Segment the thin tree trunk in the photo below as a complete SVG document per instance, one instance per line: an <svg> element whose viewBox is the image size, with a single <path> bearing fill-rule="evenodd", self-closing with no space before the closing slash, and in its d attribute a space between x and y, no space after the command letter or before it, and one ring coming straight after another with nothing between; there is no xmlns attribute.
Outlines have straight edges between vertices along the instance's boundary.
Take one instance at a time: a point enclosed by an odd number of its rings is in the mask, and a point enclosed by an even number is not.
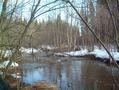
<svg viewBox="0 0 119 90"><path fill-rule="evenodd" d="M115 34L115 41L117 48L118 53L119 51L119 38L118 33L119 35L118 30L118 28L116 24L115 19L111 11L108 3L107 0L105 0L107 7L108 10L111 17L114 28Z"/></svg>
<svg viewBox="0 0 119 90"><path fill-rule="evenodd" d="M101 44L108 54L110 58L110 63L112 59L112 61L113 61L117 68L119 68L119 66L116 61L115 61L113 57L109 51L104 44L96 34L89 26L86 22L82 17L78 11L72 3L68 0L67 2L68 2L75 11L77 14L85 24L88 28L88 29L93 35L97 40L97 42L98 40L100 44Z"/></svg>

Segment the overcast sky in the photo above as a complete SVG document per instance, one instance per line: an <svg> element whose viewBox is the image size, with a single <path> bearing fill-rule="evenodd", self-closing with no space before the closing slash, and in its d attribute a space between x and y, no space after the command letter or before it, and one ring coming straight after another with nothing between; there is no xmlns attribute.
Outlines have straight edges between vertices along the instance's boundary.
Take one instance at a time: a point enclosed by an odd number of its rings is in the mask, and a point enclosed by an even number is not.
<svg viewBox="0 0 119 90"><path fill-rule="evenodd" d="M48 20L49 17L53 19L55 19L58 14L62 15L61 16L61 19L66 20L66 18L67 14L65 13L69 13L69 17L70 19L70 14L74 14L74 12L71 8L67 9L66 8L64 9L65 8L61 9L49 12L39 16L37 19L38 21L47 20ZM31 11L31 10L33 3L34 0L19 0L18 6L17 9L16 14L20 15L22 11L22 16L27 19L29 19L29 18ZM65 5L65 4L60 1L61 2L59 2L49 5L48 6L41 9L37 12L36 17L39 13L40 14L45 11L54 6L56 6L53 8L57 7ZM51 2L55 0L41 0L40 6L38 7L41 7L46 4ZM79 6L81 6L81 1L83 0L73 0L76 5L77 2L77 6L81 7ZM12 7L12 9L14 5L12 4L14 4L16 0L8 0L12 3L9 3L9 7ZM35 0L36 2L38 1L36 0ZM0 6L2 6L1 4Z"/></svg>
<svg viewBox="0 0 119 90"><path fill-rule="evenodd" d="M66 16L67 10L70 15L72 12L74 13L72 9L70 7L68 10L65 8L61 8L63 9L59 9L54 11L48 12L44 14L39 16L37 19L38 21L47 20L49 17L53 19L56 18L56 17L59 13L61 15L61 19L65 20L66 18ZM29 18L31 10L32 4L33 4L33 0L20 0L20 2L25 2L23 1L28 2L30 2L26 4L25 3L24 8L20 9L19 13L21 10L23 12L23 16L26 18ZM41 9L37 12L36 17L39 13L40 14L45 11L52 7L57 8L61 6L66 5L60 1L61 2L54 3L47 6ZM41 0L40 6L38 7L41 7L46 4L51 2L55 0ZM78 3L76 4L80 7L81 4L80 4L82 0L72 0ZM37 3L37 0L36 1Z"/></svg>

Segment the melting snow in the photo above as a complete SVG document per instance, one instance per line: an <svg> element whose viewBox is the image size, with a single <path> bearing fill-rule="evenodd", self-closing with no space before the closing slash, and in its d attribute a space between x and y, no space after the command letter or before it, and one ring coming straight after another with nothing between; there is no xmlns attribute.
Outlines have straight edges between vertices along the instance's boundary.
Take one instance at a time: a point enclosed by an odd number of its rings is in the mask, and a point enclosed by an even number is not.
<svg viewBox="0 0 119 90"><path fill-rule="evenodd" d="M109 57L108 53L104 50L96 49L94 49L94 51L88 53L91 54L92 54L96 56L96 57L105 58L109 58Z"/></svg>
<svg viewBox="0 0 119 90"><path fill-rule="evenodd" d="M5 61L1 63L0 64L0 68L6 68L6 67L10 61L8 60L6 61ZM13 63L9 66L14 67L18 67L19 66L18 63L14 62L11 62Z"/></svg>
<svg viewBox="0 0 119 90"><path fill-rule="evenodd" d="M27 48L21 47L20 50L22 52L30 54L35 53L36 53L40 50L38 48L38 50L34 48Z"/></svg>
<svg viewBox="0 0 119 90"><path fill-rule="evenodd" d="M13 51L11 50L4 50L6 51L2 50L2 52L0 49L0 53L5 57L9 57L12 56Z"/></svg>
<svg viewBox="0 0 119 90"><path fill-rule="evenodd" d="M74 51L61 53L55 53L55 55L61 55L64 56L62 55L66 56L64 55L74 56L78 56L91 55L95 55L96 57L103 58L109 58L109 55L108 54L104 49L94 48L94 50L90 52L89 53L87 49L82 49L79 51ZM119 61L119 52L113 52L115 51L111 52L110 52L112 56L113 56L115 60Z"/></svg>
<svg viewBox="0 0 119 90"><path fill-rule="evenodd" d="M21 78L20 73L15 73L17 74L11 74L11 76L13 76L15 78Z"/></svg>
<svg viewBox="0 0 119 90"><path fill-rule="evenodd" d="M109 56L107 52L105 50L101 49L94 49L94 51L88 53L91 54L92 54L96 56L96 57L105 58L109 58ZM114 59L118 61L119 61L119 52L110 52Z"/></svg>
<svg viewBox="0 0 119 90"><path fill-rule="evenodd" d="M65 52L65 54L72 56L83 56L87 54L88 52L88 50L86 49L83 50L83 49L79 51L77 51Z"/></svg>

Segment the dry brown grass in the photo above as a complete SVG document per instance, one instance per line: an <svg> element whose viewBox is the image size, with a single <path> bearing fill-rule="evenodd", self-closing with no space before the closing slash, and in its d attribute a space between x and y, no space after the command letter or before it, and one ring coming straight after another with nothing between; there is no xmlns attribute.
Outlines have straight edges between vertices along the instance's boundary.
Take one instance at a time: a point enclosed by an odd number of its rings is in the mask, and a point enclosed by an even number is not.
<svg viewBox="0 0 119 90"><path fill-rule="evenodd" d="M9 75L8 74L5 78L5 80L8 84L9 83L10 86L12 87L16 87L17 85L18 80Z"/></svg>
<svg viewBox="0 0 119 90"><path fill-rule="evenodd" d="M21 86L20 90L59 90L57 86L53 84L42 82L38 82L40 83L36 83L36 84L23 87L23 89ZM17 87L18 81L18 80L9 75L8 75L5 77L5 81L9 83L11 87ZM20 83L19 82L19 84L20 84Z"/></svg>
<svg viewBox="0 0 119 90"><path fill-rule="evenodd" d="M35 85L29 86L24 87L22 90L58 90L58 87L57 86L53 84L49 84L42 82L36 84Z"/></svg>

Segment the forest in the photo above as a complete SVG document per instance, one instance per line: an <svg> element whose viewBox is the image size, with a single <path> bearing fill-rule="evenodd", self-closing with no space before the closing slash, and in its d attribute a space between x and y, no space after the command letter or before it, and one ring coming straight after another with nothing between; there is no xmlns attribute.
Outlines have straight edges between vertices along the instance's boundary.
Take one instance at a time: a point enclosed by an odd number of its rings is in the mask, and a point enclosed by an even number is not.
<svg viewBox="0 0 119 90"><path fill-rule="evenodd" d="M119 90L119 0L0 0L0 80L0 90Z"/></svg>

